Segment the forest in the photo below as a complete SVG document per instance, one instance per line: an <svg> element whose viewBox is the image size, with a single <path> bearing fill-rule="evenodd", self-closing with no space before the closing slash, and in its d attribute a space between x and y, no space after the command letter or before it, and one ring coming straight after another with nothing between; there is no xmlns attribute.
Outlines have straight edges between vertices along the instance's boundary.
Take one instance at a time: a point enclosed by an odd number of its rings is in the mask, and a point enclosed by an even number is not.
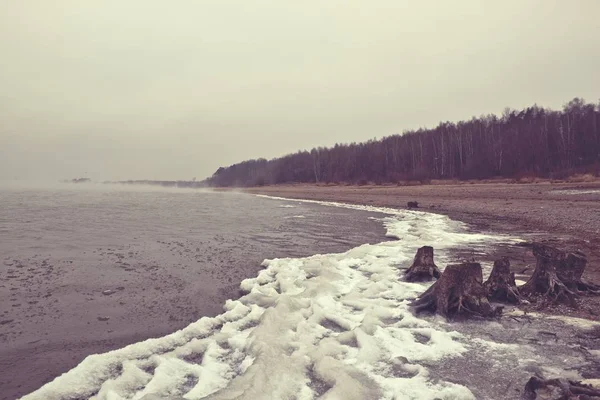
<svg viewBox="0 0 600 400"><path fill-rule="evenodd" d="M500 117L492 114L455 123L443 122L433 129L420 129L361 143L337 144L328 148L319 147L270 160L255 159L220 168L204 182L212 186L235 186L239 187L291 183L380 184L396 184L413 181L427 183L434 179L472 180L477 179L538 177L561 179L576 173L591 173L597 176L600 172L600 104L589 103L576 97L564 105L560 111L540 107L536 105L520 110L506 109Z"/></svg>

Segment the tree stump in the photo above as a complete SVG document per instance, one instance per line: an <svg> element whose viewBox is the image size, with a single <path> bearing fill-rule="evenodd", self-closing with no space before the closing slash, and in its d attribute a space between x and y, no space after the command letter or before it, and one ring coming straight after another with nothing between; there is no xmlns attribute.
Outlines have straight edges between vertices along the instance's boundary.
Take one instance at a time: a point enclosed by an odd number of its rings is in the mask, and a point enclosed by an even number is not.
<svg viewBox="0 0 600 400"><path fill-rule="evenodd" d="M579 252L565 254L565 252L553 247L541 244L533 244L533 253L537 260L535 269L530 279L520 288L520 292L528 296L541 295L555 302L565 302L571 305L576 305L575 300L578 295L585 292L593 294L600 294L600 287L584 282L581 278L585 269L587 262L586 256Z"/></svg>
<svg viewBox="0 0 600 400"><path fill-rule="evenodd" d="M479 263L468 262L460 264L448 265L439 279L424 293L411 303L417 313L424 311L436 312L446 317L450 317L461 314L489 317L501 314L502 307L492 308L487 298L487 292L483 285L482 269Z"/></svg>
<svg viewBox="0 0 600 400"><path fill-rule="evenodd" d="M558 379L553 379L545 380L535 377L531 377L525 387L523 395L523 400L533 400L538 399L538 393L541 397L539 399L556 400L569 400L600 399L600 390L594 389L592 386L573 381Z"/></svg>
<svg viewBox="0 0 600 400"><path fill-rule="evenodd" d="M410 282L423 281L428 281L434 279L438 279L441 275L440 271L434 262L434 249L430 246L423 246L417 250L413 263L410 268L406 271L405 280Z"/></svg>
<svg viewBox="0 0 600 400"><path fill-rule="evenodd" d="M558 277L562 280L569 289L578 292L588 292L594 294L600 294L600 286L583 281L582 276L585 270L587 263L587 258L582 252L577 251L572 253L568 253L565 258L563 266L557 272Z"/></svg>
<svg viewBox="0 0 600 400"><path fill-rule="evenodd" d="M488 279L484 284L488 294L488 299L492 301L515 303L520 303L520 296L519 291L516 286L514 273L510 273L510 261L506 256L500 259L495 261L492 271Z"/></svg>

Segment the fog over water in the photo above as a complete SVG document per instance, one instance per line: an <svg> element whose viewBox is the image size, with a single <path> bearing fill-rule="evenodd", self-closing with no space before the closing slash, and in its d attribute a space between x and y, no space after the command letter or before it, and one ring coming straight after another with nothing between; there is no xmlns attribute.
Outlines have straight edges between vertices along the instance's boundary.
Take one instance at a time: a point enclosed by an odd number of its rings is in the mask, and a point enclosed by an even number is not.
<svg viewBox="0 0 600 400"><path fill-rule="evenodd" d="M84 2L76 0L27 0L4 2L0 16L0 52L3 56L0 84L0 180L53 180L85 176L98 180L149 179L199 179L211 174L220 166L255 157L273 157L301 149L384 136L410 129L502 110L507 106L518 108L533 104L557 107L577 95L596 102L600 85L600 29L598 19L600 3L594 0L568 2L553 0L487 2L475 0L416 2L405 0L302 2L263 0L244 2L229 0L216 2L184 0L174 3L151 0Z"/></svg>

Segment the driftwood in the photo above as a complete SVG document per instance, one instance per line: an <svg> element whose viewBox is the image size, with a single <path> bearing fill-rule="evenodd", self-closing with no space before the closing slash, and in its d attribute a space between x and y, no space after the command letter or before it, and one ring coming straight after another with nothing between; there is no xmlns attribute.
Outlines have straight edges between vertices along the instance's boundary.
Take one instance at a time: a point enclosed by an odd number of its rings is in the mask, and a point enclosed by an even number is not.
<svg viewBox="0 0 600 400"><path fill-rule="evenodd" d="M416 312L427 311L436 312L446 317L463 314L487 317L497 316L501 313L502 307L492 308L487 298L487 292L483 285L482 269L480 263L468 263L448 265L439 279L424 293L411 303Z"/></svg>
<svg viewBox="0 0 600 400"><path fill-rule="evenodd" d="M592 388L592 386L573 381L558 379L554 379L544 380L533 376L527 383L523 395L523 400L584 400L600 399L600 390Z"/></svg>
<svg viewBox="0 0 600 400"><path fill-rule="evenodd" d="M409 282L422 281L428 281L434 279L438 279L441 275L440 271L434 262L434 249L430 246L423 246L417 250L413 263L410 268L406 272L404 279Z"/></svg>
<svg viewBox="0 0 600 400"><path fill-rule="evenodd" d="M587 259L583 253L578 252L566 254L565 252L553 247L541 244L533 244L533 253L537 260L535 269L530 279L524 285L519 288L521 293L527 296L543 296L555 302L564 302L575 306L575 298L582 293L600 294L600 287L585 282L581 279L587 263Z"/></svg>
<svg viewBox="0 0 600 400"><path fill-rule="evenodd" d="M488 279L484 284L488 294L488 299L492 301L515 303L520 303L520 296L519 291L516 286L514 273L510 273L510 261L506 256L500 259L495 261L492 271Z"/></svg>

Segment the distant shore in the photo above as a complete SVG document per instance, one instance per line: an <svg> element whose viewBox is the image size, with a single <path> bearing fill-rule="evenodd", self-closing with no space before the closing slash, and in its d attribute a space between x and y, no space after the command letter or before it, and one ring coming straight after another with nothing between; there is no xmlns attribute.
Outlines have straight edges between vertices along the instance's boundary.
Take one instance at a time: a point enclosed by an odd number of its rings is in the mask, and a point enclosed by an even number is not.
<svg viewBox="0 0 600 400"><path fill-rule="evenodd" d="M548 182L523 184L489 183L399 186L288 185L281 185L245 188L243 192L289 198L328 201L396 208L407 208L407 202L418 201L418 210L443 214L471 225L475 228L524 237L528 240L544 242L563 249L584 251L588 258L588 266L584 277L591 281L600 283L600 181L576 183L552 183ZM595 313L594 309L600 310L600 301L596 298L590 298L590 309L577 312L564 311L568 314L598 320L600 312Z"/></svg>

